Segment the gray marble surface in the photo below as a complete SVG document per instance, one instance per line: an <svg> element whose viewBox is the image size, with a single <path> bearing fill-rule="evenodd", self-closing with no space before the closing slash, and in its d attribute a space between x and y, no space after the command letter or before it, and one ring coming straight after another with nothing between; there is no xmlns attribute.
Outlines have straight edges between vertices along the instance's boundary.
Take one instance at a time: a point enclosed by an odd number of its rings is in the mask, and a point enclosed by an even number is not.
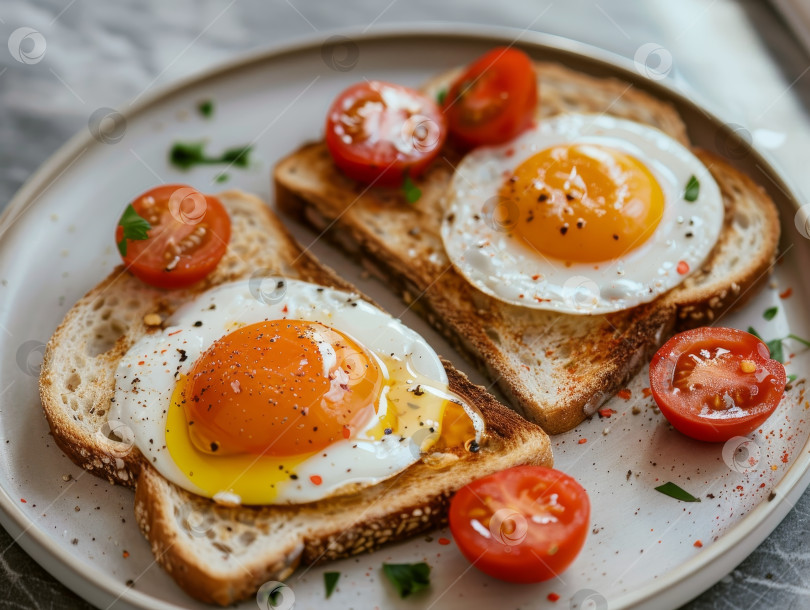
<svg viewBox="0 0 810 610"><path fill-rule="evenodd" d="M810 174L807 170L808 112L810 105L810 60L769 5L758 1L694 0L633 3L620 0L528 1L517 2L408 0L308 2L301 0L136 1L113 3L85 0L4 0L0 5L0 108L0 206L4 206L28 176L74 133L86 127L91 111L102 106L119 107L148 90L248 50L339 27L364 28L386 23L426 21L460 21L511 26L552 33L589 43L633 59L645 43L655 42L672 61L668 75L681 89L694 95L775 158L777 166L794 184L803 202L810 193ZM806 493L774 533L730 574L687 606L691 608L810 608L810 493ZM0 530L0 608L90 608L30 559L4 531Z"/></svg>

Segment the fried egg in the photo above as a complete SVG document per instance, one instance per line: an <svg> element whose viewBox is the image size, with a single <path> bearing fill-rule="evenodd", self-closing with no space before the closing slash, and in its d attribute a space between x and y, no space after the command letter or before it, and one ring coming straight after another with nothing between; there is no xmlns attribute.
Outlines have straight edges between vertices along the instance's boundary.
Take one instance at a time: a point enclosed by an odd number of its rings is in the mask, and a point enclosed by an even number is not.
<svg viewBox="0 0 810 610"><path fill-rule="evenodd" d="M576 314L597 314L621 310L650 301L680 283L705 260L717 240L723 223L724 208L720 190L707 168L688 149L658 129L610 116L568 114L545 120L506 145L476 149L465 157L457 168L447 195L441 235L452 264L478 289L498 299L524 307Z"/></svg>
<svg viewBox="0 0 810 610"><path fill-rule="evenodd" d="M178 309L159 332L146 335L130 348L118 365L111 422L131 428L134 444L164 477L187 490L226 504L289 504L309 502L378 483L424 458L453 449L476 451L483 435L482 415L450 391L447 376L440 359L421 336L381 310L351 294L303 282L276 278L256 278L215 287Z"/></svg>

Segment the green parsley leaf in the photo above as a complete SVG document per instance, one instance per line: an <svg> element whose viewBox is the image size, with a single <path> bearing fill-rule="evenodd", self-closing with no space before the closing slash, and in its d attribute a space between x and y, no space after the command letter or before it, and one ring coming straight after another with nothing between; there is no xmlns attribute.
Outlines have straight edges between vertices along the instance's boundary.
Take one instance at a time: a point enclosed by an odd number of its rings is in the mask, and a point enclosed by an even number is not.
<svg viewBox="0 0 810 610"><path fill-rule="evenodd" d="M774 360L784 364L784 358L782 342L784 339L778 338L765 342L770 352L770 357Z"/></svg>
<svg viewBox="0 0 810 610"><path fill-rule="evenodd" d="M221 183L225 182L229 179L229 175L226 173L221 173L216 176L215 180L217 183Z"/></svg>
<svg viewBox="0 0 810 610"><path fill-rule="evenodd" d="M205 142L176 142L172 147L170 151L170 160L172 164L181 169L187 170L196 165L206 163L204 150L205 146Z"/></svg>
<svg viewBox="0 0 810 610"><path fill-rule="evenodd" d="M205 152L206 144L203 140L199 142L175 142L170 150L169 157L171 163L180 169L187 170L197 165L212 164L229 164L237 167L246 168L249 164L249 155L253 146L241 146L228 149L218 157L208 156Z"/></svg>
<svg viewBox="0 0 810 610"><path fill-rule="evenodd" d="M692 202L696 201L699 195L700 184L697 178L693 174L687 183L686 188L684 194L684 200L688 202Z"/></svg>
<svg viewBox="0 0 810 610"><path fill-rule="evenodd" d="M411 564L383 564L383 570L385 575L393 584L401 598L405 598L412 594L427 588L430 584L430 567L427 563L422 562Z"/></svg>
<svg viewBox="0 0 810 610"><path fill-rule="evenodd" d="M117 244L119 252L122 256L126 256L127 252L127 240L144 240L148 238L148 232L151 228L150 224L146 219L139 215L130 203L123 213L117 224L123 228L122 238Z"/></svg>
<svg viewBox="0 0 810 610"><path fill-rule="evenodd" d="M443 89L438 92L437 97L437 101L439 105L443 105L446 99L448 93L447 89Z"/></svg>
<svg viewBox="0 0 810 610"><path fill-rule="evenodd" d="M747 330L747 332L751 334L761 340L762 340L762 338L758 332L751 326L749 326Z"/></svg>
<svg viewBox="0 0 810 610"><path fill-rule="evenodd" d="M797 375L793 374L791 374L787 376L787 382L790 383L794 382L797 378Z"/></svg>
<svg viewBox="0 0 810 610"><path fill-rule="evenodd" d="M338 581L341 574L340 572L324 572L324 578L326 593L326 599L329 599L336 587Z"/></svg>
<svg viewBox="0 0 810 610"><path fill-rule="evenodd" d="M655 488L655 490L663 494L684 502L700 502L701 500L695 497L681 488L677 485L671 482L668 482Z"/></svg>
<svg viewBox="0 0 810 610"><path fill-rule="evenodd" d="M411 176L406 175L404 179L402 188L404 192L407 202L412 204L419 200L422 194L422 191L415 184L410 177Z"/></svg>
<svg viewBox="0 0 810 610"><path fill-rule="evenodd" d="M197 110L203 117L207 118L211 118L213 114L214 110L214 103L212 100L208 99L199 102L197 106Z"/></svg>
<svg viewBox="0 0 810 610"><path fill-rule="evenodd" d="M252 150L252 146L242 146L229 149L225 151L217 162L231 163L235 166L244 168L249 165L249 155Z"/></svg>
<svg viewBox="0 0 810 610"><path fill-rule="evenodd" d="M769 308L764 311L763 316L764 319L769 321L773 319L776 315L778 311L778 306L774 306Z"/></svg>

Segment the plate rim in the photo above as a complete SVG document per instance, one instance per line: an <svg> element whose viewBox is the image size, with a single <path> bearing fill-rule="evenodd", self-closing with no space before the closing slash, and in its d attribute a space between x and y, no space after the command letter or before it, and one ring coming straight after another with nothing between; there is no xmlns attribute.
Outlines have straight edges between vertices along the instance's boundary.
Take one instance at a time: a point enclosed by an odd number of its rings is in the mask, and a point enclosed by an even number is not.
<svg viewBox="0 0 810 610"><path fill-rule="evenodd" d="M416 38L499 42L512 41L537 50L549 49L599 64L614 73L618 71L628 80L660 97L676 99L679 103L699 111L720 130L736 137L720 117L719 109L695 91L681 91L669 77L661 81L646 79L633 70L633 61L595 46L558 35L505 26L476 24L456 21L432 21L376 25L367 31L354 27L329 29L281 43L261 46L235 55L206 68L156 87L119 112L128 122L164 99L233 71L247 69L258 64L280 60L287 56L317 50L332 37L344 37L363 42L403 42ZM677 596L675 589L706 566L717 563L739 547L747 549L744 557L735 559L730 571L770 534L786 515L810 482L810 441L809 437L799 456L772 490L777 501L761 502L717 540L689 560L637 590L617 597L610 608L641 607L661 602L664 595ZM135 608L156 608L160 610L179 610L183 607L160 600L127 586L103 571L81 562L64 550L14 502L5 487L0 485L0 523L26 552L66 586L91 603L102 600L117 606L123 602ZM78 151L98 145L89 130L81 129L59 148L26 179L0 215L0 239L11 229L17 219L36 203L52 184L68 170ZM797 210L800 206L797 188L769 154L741 139L746 152L753 155L763 173ZM693 599L720 579L711 578L687 599Z"/></svg>

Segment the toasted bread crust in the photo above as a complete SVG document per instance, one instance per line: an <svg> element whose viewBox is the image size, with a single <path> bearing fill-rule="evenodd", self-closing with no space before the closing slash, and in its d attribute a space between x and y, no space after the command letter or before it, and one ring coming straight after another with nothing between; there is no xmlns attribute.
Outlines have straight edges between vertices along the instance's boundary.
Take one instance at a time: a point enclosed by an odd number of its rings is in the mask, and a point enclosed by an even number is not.
<svg viewBox="0 0 810 610"><path fill-rule="evenodd" d="M567 431L595 412L636 371L677 325L683 327L710 322L741 301L739 295L750 295L765 277L777 246L779 227L775 206L760 188L721 159L697 150L720 186L727 211L722 235L703 267L680 286L652 303L604 316L575 316L527 310L497 301L472 287L453 267L445 254L440 235L444 194L459 158L451 149L444 149L435 163L416 182L423 195L415 205L407 204L400 193L384 189L369 189L348 179L335 167L323 142L305 145L276 165L274 176L278 207L325 235L393 289L436 328L477 367L495 381L517 410L552 434ZM651 123L684 143L685 127L672 108L627 85L579 74L557 65L538 64L542 104L537 108L540 117L568 110L601 111ZM426 91L440 90L452 77L452 73L439 76L428 84ZM757 225L758 231L743 230L737 219L742 213ZM741 233L747 240L744 252L737 251Z"/></svg>
<svg viewBox="0 0 810 610"><path fill-rule="evenodd" d="M549 439L516 413L497 402L483 387L475 385L443 359L451 390L481 410L486 422L486 439L478 453L458 452L458 461L438 470L420 462L395 477L350 497L339 497L293 507L224 508L172 486L147 464L136 487L136 518L158 561L187 593L205 602L226 605L252 595L265 581L286 579L299 565L312 565L371 551L389 542L404 539L446 524L449 501L455 490L477 478L516 464L552 465ZM230 571L219 574L200 558L198 545L216 545L225 558L230 555L228 541L249 530L238 530L246 523L255 524L253 531L300 527L302 533L273 541L277 546L267 551L258 562L239 561L237 577ZM178 514L189 514L183 507L190 505L236 528L227 539L202 537L191 544L187 531L178 526Z"/></svg>

